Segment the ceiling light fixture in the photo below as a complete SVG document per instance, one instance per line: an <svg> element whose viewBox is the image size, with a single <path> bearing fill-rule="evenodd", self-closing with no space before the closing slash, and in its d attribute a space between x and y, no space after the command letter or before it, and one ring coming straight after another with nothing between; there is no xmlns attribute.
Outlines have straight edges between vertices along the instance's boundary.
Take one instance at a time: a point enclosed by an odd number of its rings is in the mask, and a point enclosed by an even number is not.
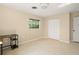
<svg viewBox="0 0 79 59"><path fill-rule="evenodd" d="M59 7L64 7L69 5L73 3L63 3L58 6Z"/></svg>
<svg viewBox="0 0 79 59"><path fill-rule="evenodd" d="M47 9L49 5L49 3L40 3L40 7L43 9Z"/></svg>

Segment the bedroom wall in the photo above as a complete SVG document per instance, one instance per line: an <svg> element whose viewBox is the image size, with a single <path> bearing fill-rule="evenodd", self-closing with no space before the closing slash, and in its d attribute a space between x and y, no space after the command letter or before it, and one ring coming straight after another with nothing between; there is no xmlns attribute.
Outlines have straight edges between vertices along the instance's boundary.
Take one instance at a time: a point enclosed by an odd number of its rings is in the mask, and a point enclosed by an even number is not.
<svg viewBox="0 0 79 59"><path fill-rule="evenodd" d="M60 41L66 42L69 43L70 41L70 13L66 13L58 15L48 17L44 18L36 16L21 12L22 11L19 11L12 9L2 6L0 6L0 34L9 34L16 33L20 36L19 37L20 44L25 42L29 42L29 41L37 39L42 37L43 38L48 38L47 34L48 36L48 20L59 19L61 23L60 26ZM38 29L29 29L28 24L28 22L29 18L39 19L40 21L40 28Z"/></svg>
<svg viewBox="0 0 79 59"><path fill-rule="evenodd" d="M47 17L44 23L44 37L47 37L48 39L48 34L47 36L48 32L48 22L49 20L58 19L60 20L60 39L58 40L68 43L70 42L70 13L65 13L63 14L53 16Z"/></svg>
<svg viewBox="0 0 79 59"><path fill-rule="evenodd" d="M25 42L26 42L37 39L43 36L42 34L43 32L42 33L43 27L42 28L43 24L43 19L42 21L43 18L36 16L25 13L12 9L5 7L0 5L0 35L4 34L7 35L5 34L10 34L17 33L19 35L19 39L20 43L21 44ZM28 24L29 18L39 19L40 21L40 28L38 29L29 29Z"/></svg>

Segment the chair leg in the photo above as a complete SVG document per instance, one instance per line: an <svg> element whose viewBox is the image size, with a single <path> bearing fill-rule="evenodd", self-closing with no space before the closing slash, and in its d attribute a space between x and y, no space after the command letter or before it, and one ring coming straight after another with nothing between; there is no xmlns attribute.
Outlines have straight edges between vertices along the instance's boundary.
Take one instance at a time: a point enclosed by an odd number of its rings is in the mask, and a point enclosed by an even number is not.
<svg viewBox="0 0 79 59"><path fill-rule="evenodd" d="M3 44L1 44L1 55L3 55Z"/></svg>

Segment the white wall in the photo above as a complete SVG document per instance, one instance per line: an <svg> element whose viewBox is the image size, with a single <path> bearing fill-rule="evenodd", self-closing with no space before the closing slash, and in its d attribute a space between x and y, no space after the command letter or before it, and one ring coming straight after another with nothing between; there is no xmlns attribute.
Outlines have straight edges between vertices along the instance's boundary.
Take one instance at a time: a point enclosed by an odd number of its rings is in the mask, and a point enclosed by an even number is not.
<svg viewBox="0 0 79 59"><path fill-rule="evenodd" d="M48 32L48 21L52 19L52 20L57 19L61 20L60 21L60 39L58 40L69 43L70 41L70 14L69 13L65 13L63 14L58 15L47 17L46 20L44 22L44 37L47 37L48 39L48 34L47 36Z"/></svg>
<svg viewBox="0 0 79 59"><path fill-rule="evenodd" d="M42 37L42 33L43 27L42 28L43 23L42 19L43 21L43 18L36 16L31 15L18 11L8 8L4 7L5 6L0 6L0 35L4 34L8 34L17 33L19 35L19 39L20 43L26 42L27 40L27 42L31 40L35 40L34 39ZM40 25L39 29L29 29L28 24L29 18L39 19L40 21Z"/></svg>
<svg viewBox="0 0 79 59"><path fill-rule="evenodd" d="M38 17L38 16L31 15L18 11L8 8L4 7L5 6L0 6L0 34L6 34L15 33L19 34L19 39L20 43L22 43L26 41L29 42L27 41L33 40L37 38L44 37L44 38L48 38L48 22L51 18L52 20L55 19L59 19L60 21L60 41L66 42L70 42L70 14L68 13L63 14L54 16L47 17L43 19L42 17ZM28 26L28 19L30 18L34 18L35 20L35 18L40 20L40 28L38 29L29 29Z"/></svg>

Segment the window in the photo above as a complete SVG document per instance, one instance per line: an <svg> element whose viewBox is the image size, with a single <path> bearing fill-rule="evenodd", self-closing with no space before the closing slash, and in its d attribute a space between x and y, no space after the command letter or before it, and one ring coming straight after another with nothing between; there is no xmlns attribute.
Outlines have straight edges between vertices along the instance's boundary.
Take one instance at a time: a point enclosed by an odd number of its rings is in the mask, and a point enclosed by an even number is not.
<svg viewBox="0 0 79 59"><path fill-rule="evenodd" d="M39 28L39 20L35 19L30 19L29 22L29 28Z"/></svg>

